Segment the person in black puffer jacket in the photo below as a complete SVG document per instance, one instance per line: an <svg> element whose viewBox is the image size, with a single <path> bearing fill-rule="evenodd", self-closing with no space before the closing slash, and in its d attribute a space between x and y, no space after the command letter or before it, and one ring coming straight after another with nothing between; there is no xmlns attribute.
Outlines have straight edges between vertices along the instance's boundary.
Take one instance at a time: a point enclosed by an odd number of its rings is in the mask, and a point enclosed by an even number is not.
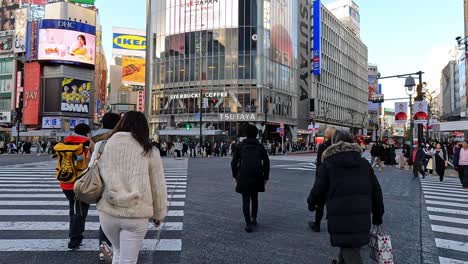
<svg viewBox="0 0 468 264"><path fill-rule="evenodd" d="M241 143L238 146L231 163L232 175L236 182L236 192L242 194L243 204L243 212L246 224L245 231L249 233L253 232L253 226L257 226L258 196L258 192L265 192L265 186L269 180L270 164L267 152L263 145L259 143L256 137L258 134L258 129L253 125L248 124L245 129L247 138ZM250 211L250 205L252 205L252 211Z"/></svg>
<svg viewBox="0 0 468 264"><path fill-rule="evenodd" d="M384 208L382 191L379 183L370 164L361 156L362 150L359 145L353 143L353 139L349 133L342 131L336 131L332 141L333 145L325 151L322 158L323 162L319 170L319 176L310 193L308 200L309 210L314 210L317 204L323 204L326 200L328 216L328 229L332 247L340 247L339 259L337 263L362 263L359 249L369 243L371 224L381 225L383 221Z"/></svg>

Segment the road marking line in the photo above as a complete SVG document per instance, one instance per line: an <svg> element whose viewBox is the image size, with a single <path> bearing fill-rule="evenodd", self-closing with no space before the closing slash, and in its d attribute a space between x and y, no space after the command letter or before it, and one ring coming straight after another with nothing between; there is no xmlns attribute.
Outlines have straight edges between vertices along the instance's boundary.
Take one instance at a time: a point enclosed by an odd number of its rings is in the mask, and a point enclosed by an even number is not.
<svg viewBox="0 0 468 264"><path fill-rule="evenodd" d="M0 230L9 231L36 231L53 230L68 231L70 226L70 222L0 222ZM165 222L162 226L162 230L177 231L183 230L183 222ZM95 231L99 230L100 222L86 222L86 230ZM156 230L153 224L148 222L148 228L152 230Z"/></svg>
<svg viewBox="0 0 468 264"><path fill-rule="evenodd" d="M468 252L468 243L464 242L450 240L435 238L436 246L439 248L447 249L452 250L460 251L464 252Z"/></svg>
<svg viewBox="0 0 468 264"><path fill-rule="evenodd" d="M296 170L307 171L311 171L312 169L298 168L284 168L282 169L291 170Z"/></svg>
<svg viewBox="0 0 468 264"><path fill-rule="evenodd" d="M429 215L430 220L437 221L453 223L464 224L468 224L468 219L458 218L454 217L450 217L435 215Z"/></svg>
<svg viewBox="0 0 468 264"><path fill-rule="evenodd" d="M433 187L423 187L423 190L438 191L446 193L453 193L464 194L468 194L468 192L462 189L458 190L452 190L443 188Z"/></svg>
<svg viewBox="0 0 468 264"><path fill-rule="evenodd" d="M459 235L468 236L468 229L451 227L445 226L435 225L431 225L432 230L435 232L445 233Z"/></svg>
<svg viewBox="0 0 468 264"><path fill-rule="evenodd" d="M447 202L436 201L430 200L426 200L427 205L428 204L443 205L457 207L468 208L468 204L457 203Z"/></svg>
<svg viewBox="0 0 468 264"><path fill-rule="evenodd" d="M443 193L430 191L424 191L424 194L436 195L440 196L453 197L459 197L463 198L464 197L468 198L468 192L466 195L458 194Z"/></svg>
<svg viewBox="0 0 468 264"><path fill-rule="evenodd" d="M451 188L453 187L458 188L462 188L462 185L460 184L444 184L428 183L421 183L422 186L426 186L443 187Z"/></svg>
<svg viewBox="0 0 468 264"><path fill-rule="evenodd" d="M439 260L440 264L468 264L468 261L465 261L454 259L442 257L439 257Z"/></svg>
<svg viewBox="0 0 468 264"><path fill-rule="evenodd" d="M456 198L447 197L435 196L429 195L425 195L423 196L427 199L433 199L449 201L466 202L468 202L468 199Z"/></svg>
<svg viewBox="0 0 468 264"><path fill-rule="evenodd" d="M28 239L8 240L0 239L0 251L48 251L68 251L67 242L68 244L68 239ZM141 249L143 251L181 251L182 247L182 243L181 239L162 239L158 240L154 239L144 239ZM78 251L96 251L99 247L99 243L97 239L84 239L85 245L81 247Z"/></svg>
<svg viewBox="0 0 468 264"><path fill-rule="evenodd" d="M463 210L449 209L445 208L431 207L427 207L427 209L429 212L444 213L457 215L461 215L468 216L468 211Z"/></svg>
<svg viewBox="0 0 468 264"><path fill-rule="evenodd" d="M68 216L69 214L69 210L34 210L28 209L24 210L18 209L0 209L0 216ZM184 211L182 210L170 210L167 212L167 216L174 217L180 217L184 216ZM88 213L89 216L98 216L98 211L96 210L89 210Z"/></svg>
<svg viewBox="0 0 468 264"><path fill-rule="evenodd" d="M0 205L6 206L19 205L25 206L26 205L44 206L48 205L61 206L65 205L68 206L70 202L66 201L21 201L15 200L17 201L9 200L0 200ZM180 207L185 205L185 202L179 201L168 201L168 206Z"/></svg>

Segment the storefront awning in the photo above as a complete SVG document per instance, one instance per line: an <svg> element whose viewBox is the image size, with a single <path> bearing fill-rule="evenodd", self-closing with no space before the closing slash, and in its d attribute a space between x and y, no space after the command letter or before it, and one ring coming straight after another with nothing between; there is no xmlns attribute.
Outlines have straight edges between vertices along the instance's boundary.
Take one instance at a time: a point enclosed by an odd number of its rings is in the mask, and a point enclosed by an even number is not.
<svg viewBox="0 0 468 264"><path fill-rule="evenodd" d="M159 136L197 136L201 135L199 129L194 128L196 129L184 130L179 130L175 129L171 130L172 129L166 130L160 130L156 132ZM203 130L202 133L205 136L223 135L223 131L219 130Z"/></svg>

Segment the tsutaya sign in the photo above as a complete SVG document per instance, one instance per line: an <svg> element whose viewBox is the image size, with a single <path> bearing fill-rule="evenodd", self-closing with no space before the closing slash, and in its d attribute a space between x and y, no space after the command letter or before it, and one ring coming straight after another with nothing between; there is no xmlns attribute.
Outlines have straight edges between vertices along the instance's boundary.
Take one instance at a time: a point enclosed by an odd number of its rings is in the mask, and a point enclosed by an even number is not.
<svg viewBox="0 0 468 264"><path fill-rule="evenodd" d="M195 98L199 98L201 94L197 93L193 93L191 94L173 94L168 97L171 99L178 99ZM204 94L206 98L223 98L228 96L228 93L226 92L212 92L214 93L209 92Z"/></svg>
<svg viewBox="0 0 468 264"><path fill-rule="evenodd" d="M253 113L238 113L234 114L220 114L219 117L220 121L256 121L257 117L257 115Z"/></svg>

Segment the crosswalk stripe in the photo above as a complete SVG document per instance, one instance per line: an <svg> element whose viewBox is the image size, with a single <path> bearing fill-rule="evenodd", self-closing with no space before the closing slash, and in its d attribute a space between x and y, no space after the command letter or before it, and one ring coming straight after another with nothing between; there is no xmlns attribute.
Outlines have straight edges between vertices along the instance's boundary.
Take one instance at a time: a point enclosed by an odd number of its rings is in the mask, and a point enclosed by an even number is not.
<svg viewBox="0 0 468 264"><path fill-rule="evenodd" d="M68 222L0 222L0 230L7 231L36 231L40 230L45 231L50 231L54 230L67 231L69 230L70 223ZM179 222L165 222L162 226L162 230L166 230L177 231L182 230L183 223ZM99 230L100 224L99 222L86 222L86 230L95 231ZM156 229L154 225L148 222L148 228L152 230Z"/></svg>
<svg viewBox="0 0 468 264"><path fill-rule="evenodd" d="M53 206L65 206L69 205L69 201L41 201L33 200L35 201L26 200L28 201L22 200L0 200L0 205L6 206L19 205L29 205L44 206L48 205ZM179 201L169 201L167 206L171 206L180 207L185 205L185 202Z"/></svg>
<svg viewBox="0 0 468 264"><path fill-rule="evenodd" d="M0 216L68 216L69 214L69 210L38 210L30 209L26 210L16 209L0 209ZM184 216L184 211L182 210L170 210L167 212L167 216L172 217L179 217ZM98 211L96 210L89 210L88 213L89 216L98 216Z"/></svg>
<svg viewBox="0 0 468 264"><path fill-rule="evenodd" d="M461 215L468 216L468 211L462 210L451 209L435 207L427 207L427 210L430 212L443 213L457 215Z"/></svg>
<svg viewBox="0 0 468 264"><path fill-rule="evenodd" d="M468 204L457 203L447 202L436 201L430 200L426 200L427 205L428 204L443 205L449 206L456 207L468 208Z"/></svg>
<svg viewBox="0 0 468 264"><path fill-rule="evenodd" d="M457 198L447 197L437 196L429 195L425 195L423 196L427 199L431 199L444 200L449 201L464 202L468 202L468 199Z"/></svg>
<svg viewBox="0 0 468 264"><path fill-rule="evenodd" d="M436 242L436 246L440 248L459 251L465 252L468 252L468 243L464 242L436 238L435 240Z"/></svg>
<svg viewBox="0 0 468 264"><path fill-rule="evenodd" d="M464 195L462 194L457 194L445 193L429 191L424 191L424 194L435 195L449 197L463 197L461 198L465 197L468 198L468 193Z"/></svg>
<svg viewBox="0 0 468 264"><path fill-rule="evenodd" d="M67 239L20 239L16 240L0 239L0 252L5 251L9 252L16 251L68 251L67 244L69 240ZM182 243L181 239L144 239L141 249L143 251L180 251L182 248ZM79 251L95 251L99 248L99 243L97 239L86 239L82 241L86 244L80 248Z"/></svg>
<svg viewBox="0 0 468 264"><path fill-rule="evenodd" d="M65 198L64 194L1 194L0 192L0 198L24 198L22 197L29 198ZM179 199L186 198L186 195L184 194L174 194L172 195L168 194L168 198L174 198Z"/></svg>
<svg viewBox="0 0 468 264"><path fill-rule="evenodd" d="M440 257L439 258L439 263L442 264L468 264L468 261L464 261L450 258Z"/></svg>
<svg viewBox="0 0 468 264"><path fill-rule="evenodd" d="M48 189L35 189L31 188L23 189L20 188L16 189L4 189L0 188L0 193L22 192L31 192L29 193L36 192L55 192L62 193L63 196L63 192L60 188ZM184 193L186 192L185 188L167 188L167 191L170 192L180 193ZM22 196L25 197L25 195Z"/></svg>
<svg viewBox="0 0 468 264"><path fill-rule="evenodd" d="M0 187L59 187L59 183L58 182L55 184L20 184L22 185L14 184L0 184Z"/></svg>
<svg viewBox="0 0 468 264"><path fill-rule="evenodd" d="M447 187L451 187L462 188L461 184L457 183L444 184L436 183L421 183L422 186L430 186Z"/></svg>
<svg viewBox="0 0 468 264"><path fill-rule="evenodd" d="M468 236L468 229L452 227L437 225L431 225L432 230L435 232L445 233L452 234L467 236Z"/></svg>
<svg viewBox="0 0 468 264"><path fill-rule="evenodd" d="M437 221L453 223L462 224L468 224L468 219L458 218L454 217L450 217L435 215L429 215L430 220Z"/></svg>
<svg viewBox="0 0 468 264"><path fill-rule="evenodd" d="M431 187L423 187L423 190L438 191L446 193L453 193L464 194L468 194L468 191L462 190L464 189L457 190L441 188Z"/></svg>

